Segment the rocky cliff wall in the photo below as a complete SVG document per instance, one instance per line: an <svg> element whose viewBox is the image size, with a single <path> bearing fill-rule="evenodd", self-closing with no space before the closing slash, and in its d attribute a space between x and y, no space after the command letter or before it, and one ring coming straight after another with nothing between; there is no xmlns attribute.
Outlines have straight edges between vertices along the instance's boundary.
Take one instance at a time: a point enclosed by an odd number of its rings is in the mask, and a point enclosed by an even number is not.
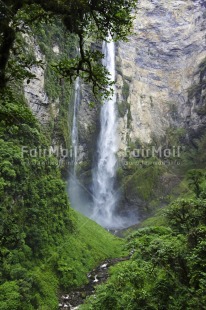
<svg viewBox="0 0 206 310"><path fill-rule="evenodd" d="M116 79L118 111L119 115L119 150L124 154L129 143L138 140L150 143L153 137L160 138L165 136L168 127L183 127L187 129L197 131L206 125L206 119L204 115L205 97L205 88L201 88L201 74L199 67L206 57L206 0L177 0L171 1L157 0L139 0L138 9L134 24L134 33L127 42L118 42L116 48L116 68L117 74ZM34 80L29 84L25 84L25 91L26 97L32 109L41 122L45 124L51 122L51 115L53 115L53 120L57 119L59 112L59 102L63 100L57 90L57 95L52 98L45 89L45 69L33 67L38 79ZM91 145L94 141L95 133L98 133L98 109L92 110L88 104L92 99L91 95L84 86L82 92L82 102L79 113L79 162L91 160ZM50 43L51 52L58 57L65 48L61 47L62 42L57 42L53 39ZM27 38L33 46L36 59L45 60L45 55L32 38ZM201 97L195 94L195 90L201 92Z"/></svg>
<svg viewBox="0 0 206 310"><path fill-rule="evenodd" d="M127 42L117 42L116 47L116 79L119 141L119 156L125 157L127 147L138 142L147 143L167 138L168 129L174 130L184 128L188 138L191 136L196 137L206 125L206 84L205 80L206 72L206 0L176 0L172 1L154 0L139 0L139 7L134 24L134 33ZM70 95L65 90L70 88L63 83L58 87L56 78L49 69L49 63L60 56L62 51L66 52L67 58L71 43L62 47L63 34L57 43L55 33L60 33L61 27L52 31L44 30L38 33L39 43L33 42L36 59L45 60L46 64L44 69L35 69L39 79L25 86L26 97L33 111L43 124L52 126L53 141L70 141L70 130L72 126L73 101ZM169 174L166 168L140 167L135 166L130 169L119 168L118 175L118 183L122 189L121 209L138 209L141 214L147 213L148 205L160 206L165 203L164 195L169 195L171 190L180 180L173 172ZM92 109L89 104L93 99L88 86L82 85L81 90L81 102L79 107L78 116L79 141L77 174L83 185L89 190L91 186L92 164L95 159L96 144L99 131L99 105ZM50 33L54 33L48 42ZM165 190L169 188L169 193Z"/></svg>
<svg viewBox="0 0 206 310"><path fill-rule="evenodd" d="M99 132L100 128L99 119L99 114L100 106L96 105L94 107L89 104L94 101L93 95L91 90L88 85L82 84L81 87L81 98L77 116L78 120L78 162L79 166L78 167L79 173L84 172L82 173L88 172L88 176L91 181L91 171L94 158L96 150L97 143L97 139Z"/></svg>
<svg viewBox="0 0 206 310"><path fill-rule="evenodd" d="M32 50L36 61L41 61L45 63L44 67L34 65L31 69L31 73L35 75L35 79L31 79L29 83L25 79L24 86L24 91L25 97L30 108L36 117L42 125L48 125L51 117L51 113L50 108L48 95L46 94L45 87L45 69L46 65L45 61L45 55L41 51L36 39L28 34L24 34L24 39L26 43ZM55 114L57 117L58 109ZM59 108L57 108L57 106L55 110Z"/></svg>
<svg viewBox="0 0 206 310"><path fill-rule="evenodd" d="M65 79L60 79L53 69L52 65L60 60L60 59L68 57L74 57L76 54L76 38L73 36L65 37L64 28L58 21L54 21L54 23L48 25L44 24L40 26L28 29L28 33L24 34L23 37L28 50L36 61L40 61L42 62L41 66L33 65L31 72L35 75L35 79L30 79L30 82L25 81L23 87L26 100L33 113L41 124L44 131L50 141L50 145L60 150L61 148L68 149L68 154L70 154L71 137L73 110L73 102L74 86L70 84L70 82ZM62 163L65 168L65 174L68 170L68 158L65 158Z"/></svg>
<svg viewBox="0 0 206 310"><path fill-rule="evenodd" d="M150 142L154 136L159 137L164 136L167 128L171 126L183 127L193 129L196 131L206 125L206 119L203 115L199 116L198 111L205 103L205 90L202 90L202 100L191 99L188 95L192 87L200 82L199 66L204 60L206 56L206 1L200 0L175 0L171 1L157 0L139 0L138 9L134 25L135 34L130 37L128 42L119 42L117 50L117 81L119 96L119 107L125 102L124 94L127 89L127 105L130 109L125 109L125 114L120 117L119 122L120 144L120 150L125 150L129 140L134 142L138 138L143 142Z"/></svg>

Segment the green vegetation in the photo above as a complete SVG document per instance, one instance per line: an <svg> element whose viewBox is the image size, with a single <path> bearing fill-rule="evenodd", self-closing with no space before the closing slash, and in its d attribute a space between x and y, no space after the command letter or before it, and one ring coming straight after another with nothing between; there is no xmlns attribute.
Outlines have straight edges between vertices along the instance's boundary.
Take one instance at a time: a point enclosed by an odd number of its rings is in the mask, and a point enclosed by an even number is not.
<svg viewBox="0 0 206 310"><path fill-rule="evenodd" d="M165 136L158 142L154 137L152 142L148 144L143 143L137 139L134 143L128 139L128 143L127 156L118 171L118 182L122 189L127 204L130 200L134 205L134 201L138 206L139 215L143 218L153 215L158 209L163 207L171 202L180 196L187 197L192 189L190 185L187 181L187 172L193 169L197 170L205 168L206 160L205 150L206 146L206 134L200 134L189 141L186 138L186 129L172 127L166 130ZM167 150L169 150L171 156L167 157ZM161 151L157 152L160 146Z"/></svg>
<svg viewBox="0 0 206 310"><path fill-rule="evenodd" d="M137 141L136 148L132 143L130 146L127 158L125 164L123 163L121 168L119 168L118 173L118 181L122 188L124 196L128 199L141 201L141 203L138 203L138 210L140 215L144 217L152 214L156 209L165 204L171 201L172 197L172 191L175 190L173 185L175 181L175 176L172 170L173 160L170 160L169 164L167 163L167 159L165 158L152 157L146 156L146 150L150 150L150 146L140 146ZM135 150L140 152L135 154ZM143 158L141 152L145 155ZM174 166L175 164L175 158L174 160Z"/></svg>
<svg viewBox="0 0 206 310"><path fill-rule="evenodd" d="M206 102L205 99L206 79L205 80L206 72L206 58L199 64L198 68L197 73L198 82L197 82L190 87L188 91L188 104L192 105L193 103L194 105L194 99L197 107L198 105L198 107L196 110L197 113L201 115L204 115Z"/></svg>
<svg viewBox="0 0 206 310"><path fill-rule="evenodd" d="M130 107L127 101L122 101L118 103L118 113L120 117L124 117Z"/></svg>
<svg viewBox="0 0 206 310"><path fill-rule="evenodd" d="M130 112L130 106L128 102L129 92L129 85L123 77L122 95L122 99L124 99L118 103L118 109L119 115L120 117L124 117L127 112L127 117L128 119L128 115ZM128 122L129 124L129 119Z"/></svg>
<svg viewBox="0 0 206 310"><path fill-rule="evenodd" d="M1 15L0 24L1 33L0 40L0 88L4 88L10 79L7 69L11 64L12 59L11 54L16 54L14 47L18 33L24 33L28 26L38 25L45 22L52 22L55 17L65 26L65 36L72 34L77 37L79 52L73 57L69 58L68 55L52 65L57 74L62 78L67 78L71 81L80 75L83 80L88 83L92 83L94 93L107 98L112 90L107 87L112 85L114 81L109 81L109 73L100 61L103 56L101 52L88 48L87 41L92 38L95 42L105 39L109 34L116 40L125 39L131 30L134 17L133 13L136 8L137 4L135 0L115 0L110 3L100 0L96 1L78 0L61 1L51 0L46 1L40 0L19 0L18 2L11 0L5 4L1 1L0 8ZM20 58L15 64L18 69L13 72L13 77L23 78L23 76L19 76L19 72L24 68L24 77L27 73L29 80L29 69L31 65ZM42 44L40 47L46 51L47 47ZM53 88L48 91L53 92Z"/></svg>
<svg viewBox="0 0 206 310"><path fill-rule="evenodd" d="M81 308L85 310L101 309L102 310L112 309L116 310L125 309L132 310L145 309L166 309L183 310L201 309L205 309L206 298L205 294L206 286L206 276L205 272L206 256L206 200L194 197L198 193L194 193L193 197L189 199L179 199L175 201L163 212L159 216L159 221L162 216L161 226L152 226L139 229L127 238L127 247L133 254L129 261L117 265L111 269L111 276L107 283L98 287L94 296L90 297ZM205 177L201 179L199 186L202 189L200 195L204 196L205 182ZM188 175L189 181L193 180L194 171ZM157 218L155 218L153 225L157 223Z"/></svg>
<svg viewBox="0 0 206 310"><path fill-rule="evenodd" d="M35 39L45 57L45 69L44 74L45 82L44 89L49 99L50 111L50 122L48 127L44 129L47 136L50 140L55 139L55 143L69 150L71 138L71 132L72 113L69 114L68 111L73 109L72 104L71 106L73 95L73 85L65 78L60 79L54 70L53 64L63 58L68 57L73 58L76 54L77 39L74 35L68 36L65 35L65 25L55 18L52 23L43 23L36 25L32 25L32 33L35 37ZM66 174L67 162L63 162L61 168ZM59 112L52 111L56 109Z"/></svg>
<svg viewBox="0 0 206 310"><path fill-rule="evenodd" d="M59 274L60 282L61 286L65 289L68 289L70 287L76 287L80 286L86 282L87 280L86 274L95 266L95 264L99 263L106 257L118 257L123 255L123 241L113 236L106 231L101 227L94 222L85 217L79 213L75 213L75 218L77 225L75 233L69 236L67 240L63 244L60 250L58 250L58 254L60 254L61 258L58 263L57 270ZM68 270L70 274L70 277L68 277Z"/></svg>
<svg viewBox="0 0 206 310"><path fill-rule="evenodd" d="M127 101L129 94L129 85L125 80L125 78L123 81L122 94L124 100Z"/></svg>
<svg viewBox="0 0 206 310"><path fill-rule="evenodd" d="M49 156L49 147L53 141L57 144L69 147L68 118L68 105L72 95L71 84L77 76L93 86L93 92L102 96L108 96L110 92L107 86L114 82L109 81L108 72L101 63L102 53L94 50L87 42L105 39L109 33L114 39L125 39L131 28L133 18L131 14L136 5L136 1L115 0L111 3L103 1L58 1L54 0L44 1L13 0L0 3L0 147L0 209L1 213L0 228L0 310L30 310L35 309L52 310L57 308L59 293L83 284L87 279L85 274L103 259L122 255L121 242L96 224L71 210L65 189L65 184L62 180L59 167L59 157ZM48 128L41 128L25 102L22 86L23 81L29 84L35 77L31 70L32 66L45 68L45 90L49 98L51 119ZM45 62L36 60L34 51L27 45L25 37L31 35L45 57ZM46 149L46 155L40 151Z"/></svg>
<svg viewBox="0 0 206 310"><path fill-rule="evenodd" d="M205 167L206 159L205 146L206 148L206 135L204 132L203 134L199 136L199 137L192 140L192 146L191 144L189 148L188 146L184 155L184 160L186 163L186 170L194 168L196 169Z"/></svg>
<svg viewBox="0 0 206 310"><path fill-rule="evenodd" d="M111 93L107 87L112 85L107 71L101 64L102 54L90 48L89 42L105 39L109 33L115 40L126 38L132 26L132 14L136 6L136 0L92 1L80 0L68 1L44 0L9 0L6 5L0 1L0 194L0 310L53 310L57 308L59 294L82 285L87 281L86 273L105 258L125 255L121 247L125 242L111 235L92 221L71 210L59 168L59 158L50 155L44 156L39 150L48 149L52 140L69 147L68 114L68 105L72 95L71 83L78 76L93 87L94 94L107 97ZM185 178L188 168L204 168L205 162L206 134L194 142L193 148L184 152L183 156L186 161L180 181L181 186L189 188L184 197L174 202L169 206L141 224L142 228L128 237L126 251L130 250L133 254L129 261L119 264L112 268L110 281L98 288L95 296L89 299L82 309L114 310L123 309L204 309L206 301L205 293L206 285L205 265L206 233L206 186L205 171L201 169L190 170ZM119 170L118 175L126 194L137 197L148 203L142 212L148 213L158 207L162 202L166 203L181 192L180 185L177 191L168 181L178 169L169 169L164 165L159 165L150 158L142 162L141 155L139 159L129 158L127 166ZM33 66L46 66L45 75L45 90L50 100L51 120L48 129L42 129L28 108L23 97L22 82L30 83L35 76L30 72ZM200 94L205 88L205 60L199 67L199 82L189 91L189 99L202 103L198 114L203 113L205 108L204 98ZM123 80L123 100L119 107L120 116L127 114L129 128L132 116L127 102L129 94L129 76ZM35 59L34 53L25 42L24 33L34 35L46 60L46 64ZM172 128L167 133L163 148L178 144L185 135L184 130ZM59 101L59 114L53 111L52 104ZM165 191L163 183L172 188L171 193ZM171 110L175 116L177 111L172 105ZM34 154L37 148L38 153L35 157L30 151ZM150 97L151 107L154 101Z"/></svg>
<svg viewBox="0 0 206 310"><path fill-rule="evenodd" d="M0 272L1 276L0 285L0 309L5 310L10 309L14 310L35 309L49 310L56 309L58 300L57 296L58 290L64 290L81 285L86 281L86 273L102 260L108 257L121 256L121 241L111 235L95 223L76 213L70 209L64 183L61 178L58 166L58 159L51 156L44 156L40 153L36 158L29 155L30 149L48 149L49 143L33 115L20 96L16 96L11 92L5 92L0 105L0 194L0 209L1 213L0 230Z"/></svg>
<svg viewBox="0 0 206 310"><path fill-rule="evenodd" d="M58 19L54 19L53 22L48 24L44 23L32 26L32 31L33 35L37 38L37 43L38 43L42 53L45 55L47 64L45 72L45 90L50 98L54 100L60 98L62 102L70 100L70 94L71 84L64 79L60 81L57 75L52 66L56 62L57 62L62 58L68 57L71 58L76 56L77 50L77 39L74 35L66 36L65 33L66 29L64 25ZM58 49L55 53L55 46Z"/></svg>
<svg viewBox="0 0 206 310"><path fill-rule="evenodd" d="M140 160L138 163L136 160L136 164L140 163L140 166L132 176L132 178L130 178L130 174L126 179L125 177L125 182L126 190L130 189L129 190L132 195L137 195L144 200L151 200L153 194L154 196L155 193L155 188L157 187L157 183L159 178L165 170L164 166L158 165L156 165L156 162L151 161L150 164L149 164L145 166L141 167L142 166ZM134 171L133 167L136 165L134 163L134 166L129 166L130 171Z"/></svg>

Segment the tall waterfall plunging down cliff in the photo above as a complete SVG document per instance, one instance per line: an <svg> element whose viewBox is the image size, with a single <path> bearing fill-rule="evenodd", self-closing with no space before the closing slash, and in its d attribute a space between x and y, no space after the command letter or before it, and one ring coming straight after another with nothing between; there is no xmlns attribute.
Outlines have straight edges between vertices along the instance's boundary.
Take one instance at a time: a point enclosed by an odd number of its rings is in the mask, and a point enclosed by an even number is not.
<svg viewBox="0 0 206 310"><path fill-rule="evenodd" d="M80 102L80 80L78 76L75 82L75 88L74 107L73 115L72 132L72 155L73 169L75 175L75 171L77 160L77 156L78 138L78 130L77 117L78 109Z"/></svg>
<svg viewBox="0 0 206 310"><path fill-rule="evenodd" d="M116 156L117 148L117 135L116 131L117 127L117 121L115 104L116 102L115 87L113 87L114 92L111 98L105 101L101 109L100 120L101 127L97 148L97 161L93 173L93 192L94 206L92 218L104 227L110 228L115 226L114 213L117 201L117 197L114 186L117 166L117 160ZM105 56L103 62L107 69L110 73L110 77L113 82L115 79L115 47L114 42L103 42L103 53Z"/></svg>
<svg viewBox="0 0 206 310"><path fill-rule="evenodd" d="M78 130L80 125L78 121L80 110L85 99L82 95L82 102L81 99L81 93L83 90L80 79L78 77L75 83L74 107L73 112L72 137L72 158L69 173L68 188L68 192L72 207L90 218L91 218L104 227L110 229L119 229L127 227L137 222L136 218L130 211L121 216L117 210L118 195L115 186L116 181L117 159L116 154L118 150L117 118L116 105L116 95L115 86L113 86L113 94L110 99L105 101L101 108L100 115L100 120L101 128L97 143L97 160L92 171L92 180L86 184L85 183L84 174L76 174L76 166L81 162L78 157ZM102 47L104 56L103 65L106 67L110 74L110 78L113 82L115 79L115 47L114 42L104 42Z"/></svg>
<svg viewBox="0 0 206 310"><path fill-rule="evenodd" d="M76 78L75 84L74 105L73 114L72 129L71 134L72 150L71 163L69 171L68 188L68 192L71 204L73 208L79 211L89 217L91 214L91 200L92 199L88 200L88 196L90 196L90 192L89 194L87 190L83 185L82 182L78 178L76 174L76 169L78 158L78 114L79 108L81 101L81 82L79 77Z"/></svg>

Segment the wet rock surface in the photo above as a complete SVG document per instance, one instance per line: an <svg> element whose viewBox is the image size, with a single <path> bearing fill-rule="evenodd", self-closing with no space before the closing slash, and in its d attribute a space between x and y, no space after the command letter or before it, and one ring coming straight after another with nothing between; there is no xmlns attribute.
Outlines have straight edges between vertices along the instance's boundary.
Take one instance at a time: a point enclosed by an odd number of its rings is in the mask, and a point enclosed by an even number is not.
<svg viewBox="0 0 206 310"><path fill-rule="evenodd" d="M121 258L108 259L104 261L97 267L87 274L88 282L87 284L82 287L81 287L69 292L62 295L59 302L59 310L64 309L73 310L77 310L87 297L93 294L94 294L95 288L98 285L106 281L107 280L109 275L108 268L118 263L119 262L124 261L129 259L129 256Z"/></svg>
<svg viewBox="0 0 206 310"><path fill-rule="evenodd" d="M128 117L120 118L119 123L120 145L120 150L126 150L128 135L133 142L138 138L145 142L150 142L154 135L158 138L165 136L165 129L171 126L190 128L197 130L205 124L205 117L200 117L197 113L197 111L203 103L195 101L188 103L188 89L198 83L198 67L205 57L206 42L205 38L206 30L206 19L205 0L186 0L182 1L176 0L170 1L158 0L138 0L138 8L134 25L134 34L130 37L128 42L119 42L117 48L117 69L118 93L121 102L121 94L127 93L131 116L128 122ZM122 87L123 83L122 78L129 89Z"/></svg>

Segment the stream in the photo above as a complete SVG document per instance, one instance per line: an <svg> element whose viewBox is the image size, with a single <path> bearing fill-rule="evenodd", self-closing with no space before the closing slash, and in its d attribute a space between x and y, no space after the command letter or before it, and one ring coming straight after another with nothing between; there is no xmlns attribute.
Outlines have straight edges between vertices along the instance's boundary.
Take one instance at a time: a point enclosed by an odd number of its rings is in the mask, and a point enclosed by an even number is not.
<svg viewBox="0 0 206 310"><path fill-rule="evenodd" d="M107 259L100 264L102 265L100 265L87 274L88 282L87 284L79 288L77 288L69 292L62 295L59 302L59 306L58 309L60 310L62 309L75 310L79 309L80 305L84 303L86 297L90 296L94 294L95 288L98 285L106 281L107 280L109 275L108 268L122 261L125 261L129 259L129 256L126 257L110 259Z"/></svg>

